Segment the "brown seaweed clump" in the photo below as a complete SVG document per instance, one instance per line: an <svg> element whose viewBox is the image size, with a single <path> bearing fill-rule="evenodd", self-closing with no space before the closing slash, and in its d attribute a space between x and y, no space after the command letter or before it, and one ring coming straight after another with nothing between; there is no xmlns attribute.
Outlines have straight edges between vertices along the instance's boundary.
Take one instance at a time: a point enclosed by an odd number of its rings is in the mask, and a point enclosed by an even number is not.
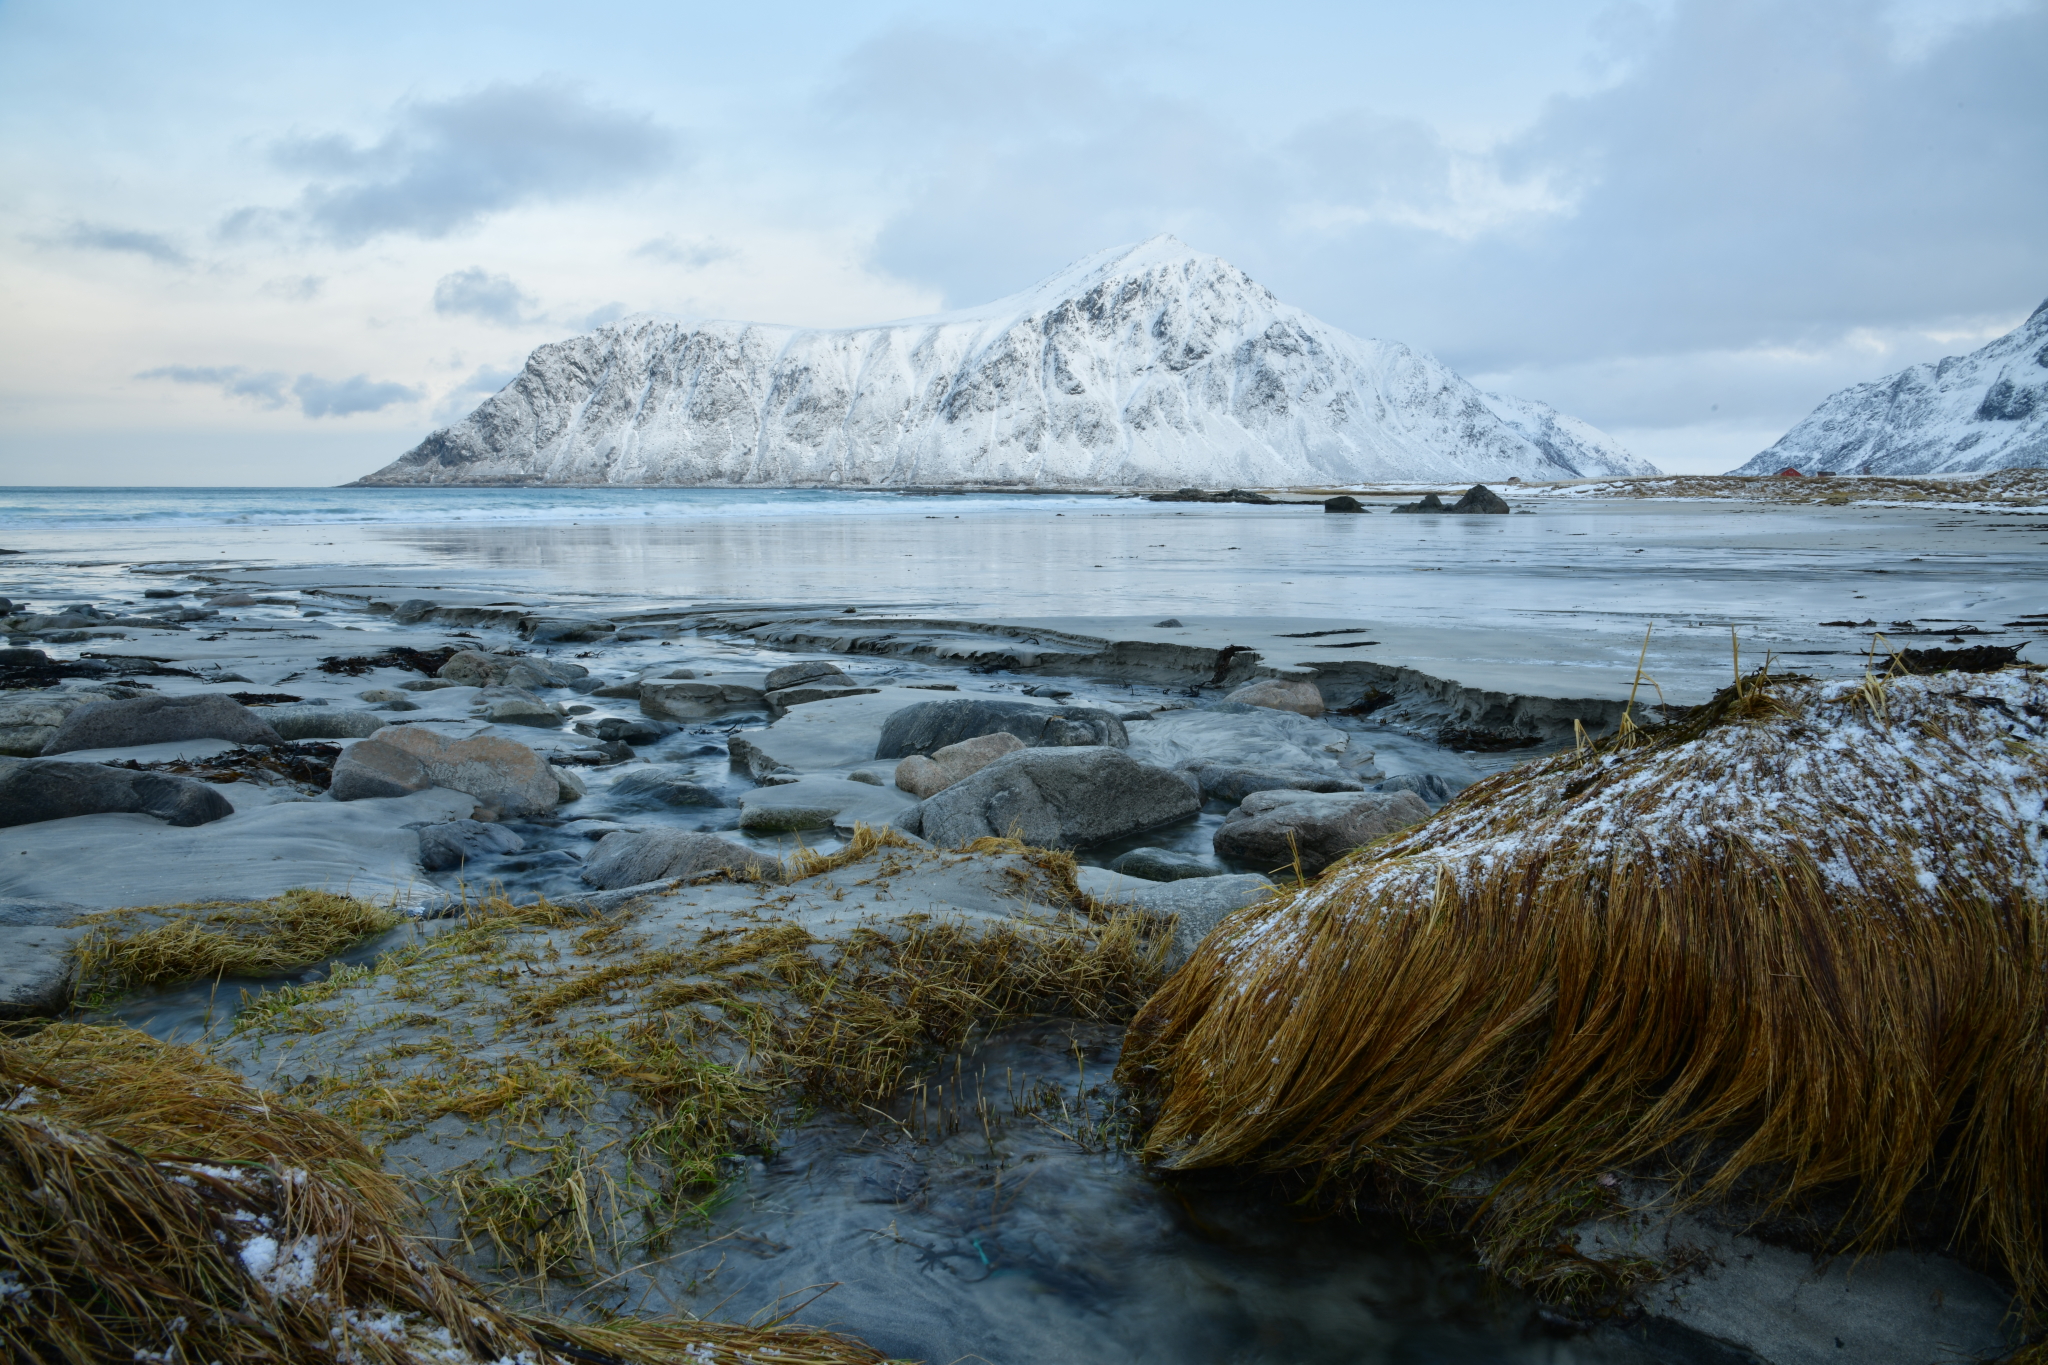
<svg viewBox="0 0 2048 1365"><path fill-rule="evenodd" d="M1431 820L1333 868L1315 884L1227 919L1134 1021L1121 1074L1155 1105L1147 1149L1171 1168L1244 1165L1305 1175L1339 1196L1401 1189L1467 1211L1485 1254L1512 1277L1538 1283L1537 1250L1615 1199L1616 1171L1645 1175L1682 1204L1730 1198L1758 1213L1786 1212L1826 1193L1836 1249L1870 1251L1895 1238L1909 1200L1939 1199L1966 1254L2008 1274L2031 1306L2048 1286L2041 1173L2048 1165L2048 945L2044 933L2048 688L2034 672L1832 681L1749 678L1675 723L1538 760L1477 785Z"/></svg>
<svg viewBox="0 0 2048 1365"><path fill-rule="evenodd" d="M104 1362L355 1362L364 1365L675 1365L772 1359L802 1365L882 1365L878 1353L833 1333L793 1327L747 1327L677 1318L586 1324L506 1311L402 1226L407 1202L362 1144L337 1122L248 1088L191 1049L159 1043L134 1030L55 1024L26 1038L0 1040L0 1344L8 1359L45 1365Z"/></svg>

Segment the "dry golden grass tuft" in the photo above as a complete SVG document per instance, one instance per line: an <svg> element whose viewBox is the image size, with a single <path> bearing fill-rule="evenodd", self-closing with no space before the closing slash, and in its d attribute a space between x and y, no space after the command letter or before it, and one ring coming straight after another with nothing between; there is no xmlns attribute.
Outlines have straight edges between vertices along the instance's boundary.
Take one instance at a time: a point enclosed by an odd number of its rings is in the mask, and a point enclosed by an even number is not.
<svg viewBox="0 0 2048 1365"><path fill-rule="evenodd" d="M208 902L96 912L81 919L91 927L75 949L80 966L81 993L143 988L225 976L266 976L291 971L326 959L366 937L396 928L402 918L389 907L322 891L299 888L261 902Z"/></svg>
<svg viewBox="0 0 2048 1365"><path fill-rule="evenodd" d="M879 1365L879 1354L836 1334L773 1324L751 1327L674 1318L596 1326L506 1311L401 1227L402 1201L359 1143L332 1121L248 1088L189 1049L161 1044L130 1030L58 1025L0 1045L0 1341L14 1360L82 1365L105 1361L375 1362L379 1365L468 1365L511 1358L547 1365L667 1365L772 1359L806 1365Z"/></svg>
<svg viewBox="0 0 2048 1365"><path fill-rule="evenodd" d="M1653 1175L1686 1200L1741 1196L1768 1212L1834 1199L1833 1244L1855 1252L1893 1237L1910 1194L1936 1192L1957 1209L1965 1247L2010 1275L2031 1304L2048 1288L2041 1171L2048 1162L2048 930L2042 808L2048 789L2048 687L2030 671L1841 682L1748 678L1679 722L1536 761L1477 785L1427 823L1332 868L1319 882L1228 919L1137 1016L1120 1074L1157 1104L1147 1148L1170 1167L1247 1164L1309 1174L1330 1194L1388 1180L1464 1206L1491 1261L1517 1278L1566 1294L1618 1268L1563 1273L1554 1254L1560 1231L1612 1202L1613 1171Z"/></svg>

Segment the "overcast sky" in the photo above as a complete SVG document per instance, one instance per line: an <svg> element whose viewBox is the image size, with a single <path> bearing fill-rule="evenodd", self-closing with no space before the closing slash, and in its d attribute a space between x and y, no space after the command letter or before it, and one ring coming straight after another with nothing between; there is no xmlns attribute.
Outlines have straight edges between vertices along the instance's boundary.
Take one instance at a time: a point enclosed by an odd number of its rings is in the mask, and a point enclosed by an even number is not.
<svg viewBox="0 0 2048 1365"><path fill-rule="evenodd" d="M1164 231L1235 262L1287 301L1350 331L1426 348L1482 386L1540 399L1594 423L1669 470L1722 471L1755 454L1835 388L1979 345L2016 324L2048 294L2048 0L1813 0L1809 3L1450 0L1263 7L1176 3L990 5L374 3L0 3L0 483L324 484L375 469L500 386L533 347L630 311L845 326L977 303L1023 288L1078 256Z"/></svg>

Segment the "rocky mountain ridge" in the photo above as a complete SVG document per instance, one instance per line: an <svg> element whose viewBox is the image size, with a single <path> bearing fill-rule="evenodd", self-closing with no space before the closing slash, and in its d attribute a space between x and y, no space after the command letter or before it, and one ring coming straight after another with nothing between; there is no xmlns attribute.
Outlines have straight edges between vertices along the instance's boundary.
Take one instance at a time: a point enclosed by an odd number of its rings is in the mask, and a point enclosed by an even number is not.
<svg viewBox="0 0 2048 1365"><path fill-rule="evenodd" d="M534 351L519 376L477 409L358 484L373 486L467 484L1075 487L1304 486L1379 480L1553 479L1657 472L1594 428L1533 401L1485 394L1433 358L1399 343L1359 339L1286 305L1229 263L1161 237L1086 258L1021 294L978 308L867 328L823 329L634 316Z"/></svg>
<svg viewBox="0 0 2048 1365"><path fill-rule="evenodd" d="M1916 365L1876 381L1853 386L1833 394L1775 444L1730 473L1767 476L1790 466L1808 474L1821 472L1896 475L1972 474L2048 465L2048 302L2044 302L2019 327L1972 353Z"/></svg>

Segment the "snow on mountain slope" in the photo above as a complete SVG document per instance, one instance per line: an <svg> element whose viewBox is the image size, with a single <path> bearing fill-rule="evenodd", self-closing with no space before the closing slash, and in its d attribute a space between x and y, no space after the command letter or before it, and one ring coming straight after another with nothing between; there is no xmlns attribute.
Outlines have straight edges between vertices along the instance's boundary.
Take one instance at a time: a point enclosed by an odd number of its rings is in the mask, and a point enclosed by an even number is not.
<svg viewBox="0 0 2048 1365"><path fill-rule="evenodd" d="M1972 353L1912 367L1875 382L1852 386L1832 395L1774 445L1730 473L1771 475L1788 466L1809 474L1822 471L1895 475L1974 474L2012 468L2048 466L2048 302L2044 302L2020 327Z"/></svg>
<svg viewBox="0 0 2048 1365"><path fill-rule="evenodd" d="M1591 427L1535 403L1487 396L1431 357L1399 344L1354 338L1280 302L1236 268L1165 236L1084 259L1025 292L982 307L872 327L833 330L636 316L534 351L518 378L466 417L359 484L620 484L911 485L1153 488L1346 484L1370 480L1548 479L1657 472Z"/></svg>

